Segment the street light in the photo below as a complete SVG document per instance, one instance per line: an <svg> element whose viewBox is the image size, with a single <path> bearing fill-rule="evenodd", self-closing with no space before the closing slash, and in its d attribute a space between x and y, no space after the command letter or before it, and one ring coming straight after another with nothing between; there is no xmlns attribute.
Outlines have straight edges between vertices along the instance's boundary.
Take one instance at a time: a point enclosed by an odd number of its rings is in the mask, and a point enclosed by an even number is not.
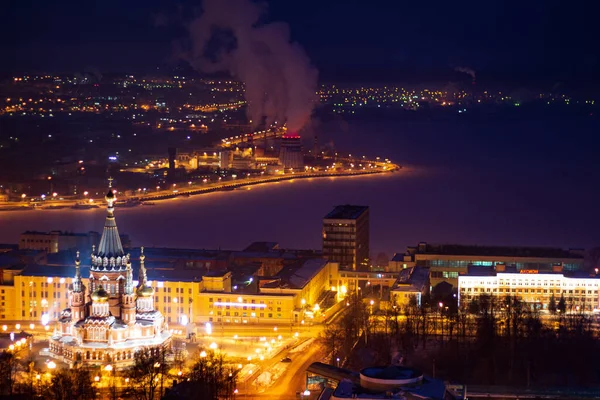
<svg viewBox="0 0 600 400"><path fill-rule="evenodd" d="M112 365L110 364L109 364L104 367L105 371L109 372L109 373L111 376L111 397L113 400L116 398L116 394L114 376L114 369Z"/></svg>
<svg viewBox="0 0 600 400"><path fill-rule="evenodd" d="M57 365L56 364L55 362L51 361L47 364L47 367L52 370L53 369L55 369Z"/></svg>

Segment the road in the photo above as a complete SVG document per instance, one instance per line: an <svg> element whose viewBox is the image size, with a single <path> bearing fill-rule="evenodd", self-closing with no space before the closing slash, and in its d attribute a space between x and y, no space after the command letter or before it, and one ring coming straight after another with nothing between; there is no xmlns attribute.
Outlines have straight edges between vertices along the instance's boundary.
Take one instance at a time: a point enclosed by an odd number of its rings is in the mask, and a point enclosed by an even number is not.
<svg viewBox="0 0 600 400"><path fill-rule="evenodd" d="M386 173L396 171L400 169L399 165L386 162L364 160L365 167L353 169L317 171L301 171L279 175L266 175L262 174L228 179L224 181L212 182L191 182L187 184L176 184L167 188L160 188L155 191L140 192L130 195L123 193L118 196L120 201L116 206L131 205L136 205L140 202L147 202L170 199L218 191L231 190L254 185L266 184L297 179L358 176ZM79 199L65 196L56 199L50 197L43 201L35 201L27 196L21 201L0 202L0 209L5 211L29 209L62 208L72 207L79 203L81 208L103 206L104 202L102 198L91 199L86 197ZM137 201L132 203L126 203L131 200Z"/></svg>
<svg viewBox="0 0 600 400"><path fill-rule="evenodd" d="M246 397L244 393L240 397L251 399L278 400L297 400L296 392L301 392L305 390L306 369L314 362L322 360L324 356L324 349L315 341L304 350L294 353L281 353L278 358L272 365L279 361L283 357L289 356L292 360L285 371L273 385L263 393L248 393ZM315 398L316 394L313 394L310 398Z"/></svg>

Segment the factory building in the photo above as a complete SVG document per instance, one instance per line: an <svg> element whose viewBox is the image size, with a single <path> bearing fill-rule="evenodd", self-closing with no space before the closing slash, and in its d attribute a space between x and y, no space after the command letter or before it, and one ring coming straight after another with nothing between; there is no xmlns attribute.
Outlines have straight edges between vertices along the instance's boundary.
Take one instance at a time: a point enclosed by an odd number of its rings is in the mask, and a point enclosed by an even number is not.
<svg viewBox="0 0 600 400"><path fill-rule="evenodd" d="M287 134L282 137L279 157L279 161L285 170L291 169L296 170L300 170L304 168L303 153L302 154L301 136L291 134Z"/></svg>

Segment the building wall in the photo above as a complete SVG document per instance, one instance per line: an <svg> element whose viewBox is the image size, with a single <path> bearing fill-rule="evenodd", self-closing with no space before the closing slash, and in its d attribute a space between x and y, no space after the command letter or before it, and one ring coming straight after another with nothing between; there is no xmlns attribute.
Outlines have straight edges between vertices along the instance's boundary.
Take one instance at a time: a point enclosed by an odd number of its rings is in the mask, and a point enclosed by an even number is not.
<svg viewBox="0 0 600 400"><path fill-rule="evenodd" d="M488 267L499 264L510 265L514 265L519 269L530 270L551 271L554 266L561 265L566 271L583 269L583 259L544 258L532 257L513 257L491 256L450 255L432 254L417 254L414 255L415 265L430 268L431 278L431 285L435 286L441 282L447 282L456 287L458 284L458 275L467 273L467 269L469 265Z"/></svg>
<svg viewBox="0 0 600 400"><path fill-rule="evenodd" d="M43 314L48 313L52 321L59 317L61 310L68 307L68 287L72 282L72 278L50 277L41 277L15 276L14 281L14 320L24 320L36 322L40 321ZM86 279L85 286L88 284Z"/></svg>
<svg viewBox="0 0 600 400"><path fill-rule="evenodd" d="M200 314L198 298L198 294L201 286L200 282L159 281L161 282L149 282L155 290L154 299L154 303L155 309L163 314L167 323L172 324L180 324L184 315L189 322L197 322L197 316Z"/></svg>
<svg viewBox="0 0 600 400"><path fill-rule="evenodd" d="M323 255L332 261L338 262L341 266L350 268L354 270L368 270L369 262L369 242L370 238L369 227L369 212L368 209L356 219L323 219Z"/></svg>
<svg viewBox="0 0 600 400"><path fill-rule="evenodd" d="M16 305L17 297L15 294L15 287L12 285L2 285L0 288L0 319L5 320L16 320Z"/></svg>
<svg viewBox="0 0 600 400"><path fill-rule="evenodd" d="M582 311L592 311L600 308L600 300L599 295L600 279L594 278L574 278L566 277L562 274L546 274L540 273L536 274L524 273L499 273L495 276L462 276L458 277L459 293L459 303L465 304L482 294L486 294L499 297L516 296L523 301L546 311L552 295L554 295L557 304L562 294L566 301L567 309L574 311L578 308Z"/></svg>
<svg viewBox="0 0 600 400"><path fill-rule="evenodd" d="M279 324L297 322L304 305L314 306L324 291L337 287L338 267L337 263L327 263L302 289L265 289L255 294L240 294L231 291L231 274L227 273L224 277L212 277L208 279L221 280L220 288L226 287L224 291L213 291L207 290L206 282L149 281L149 285L155 289L154 300L155 309L163 313L167 324L180 324L184 315L188 321L196 323L212 322L233 323L260 323ZM68 307L68 298L69 288L72 283L72 278L15 275L13 286L7 285L0 286L0 320L11 321L28 321L39 323L44 313L48 313L51 320L55 322L62 310ZM82 281L86 287L86 297L91 294L89 278ZM230 303L228 309L224 304L219 309L215 303ZM238 305L233 305L240 297L243 301ZM208 287L215 288L220 286L216 284Z"/></svg>
<svg viewBox="0 0 600 400"><path fill-rule="evenodd" d="M57 253L59 250L59 244L58 233L24 233L20 235L19 246L19 250L41 250L46 251L49 253Z"/></svg>
<svg viewBox="0 0 600 400"><path fill-rule="evenodd" d="M295 300L295 296L287 294L282 295L252 294L201 292L197 297L199 304L198 322L211 322L215 324L254 324L258 323L265 324L288 324L294 321Z"/></svg>

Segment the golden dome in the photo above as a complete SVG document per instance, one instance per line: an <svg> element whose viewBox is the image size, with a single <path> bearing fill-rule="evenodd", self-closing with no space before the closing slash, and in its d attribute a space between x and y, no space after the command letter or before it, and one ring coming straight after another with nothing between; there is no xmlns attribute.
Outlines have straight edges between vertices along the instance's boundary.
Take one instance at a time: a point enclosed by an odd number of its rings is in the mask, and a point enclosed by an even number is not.
<svg viewBox="0 0 600 400"><path fill-rule="evenodd" d="M154 293L154 291L152 287L148 286L139 286L137 290L137 295L141 297L151 297Z"/></svg>
<svg viewBox="0 0 600 400"><path fill-rule="evenodd" d="M109 295L107 291L100 285L91 295L92 300L96 302L104 302L108 301L109 297Z"/></svg>

